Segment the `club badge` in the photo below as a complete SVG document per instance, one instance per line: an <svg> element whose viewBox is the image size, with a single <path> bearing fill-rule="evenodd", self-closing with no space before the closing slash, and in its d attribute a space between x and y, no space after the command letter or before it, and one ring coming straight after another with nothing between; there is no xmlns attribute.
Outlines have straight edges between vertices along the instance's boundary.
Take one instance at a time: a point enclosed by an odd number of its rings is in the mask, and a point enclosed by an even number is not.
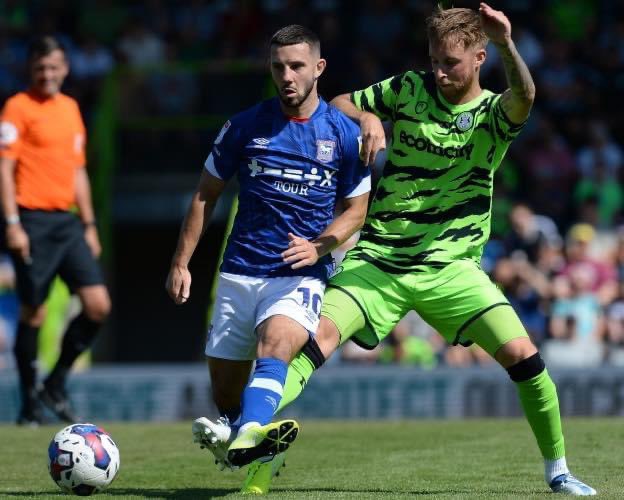
<svg viewBox="0 0 624 500"><path fill-rule="evenodd" d="M336 144L334 141L326 140L316 140L317 148L317 152L316 159L324 163L331 162L334 158L334 151Z"/></svg>
<svg viewBox="0 0 624 500"><path fill-rule="evenodd" d="M463 132L468 130L472 127L473 123L473 113L465 111L459 114L456 119L455 123L458 129Z"/></svg>

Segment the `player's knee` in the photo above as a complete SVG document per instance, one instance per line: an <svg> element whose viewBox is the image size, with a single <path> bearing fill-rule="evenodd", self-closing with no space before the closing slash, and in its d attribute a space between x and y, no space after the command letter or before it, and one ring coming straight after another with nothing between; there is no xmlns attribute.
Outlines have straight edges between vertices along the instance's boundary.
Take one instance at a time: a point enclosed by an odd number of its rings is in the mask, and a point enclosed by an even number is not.
<svg viewBox="0 0 624 500"><path fill-rule="evenodd" d="M523 360L507 368L507 371L512 381L517 382L521 382L529 380L537 376L543 372L545 368L545 364L539 352L535 352L534 354Z"/></svg>
<svg viewBox="0 0 624 500"><path fill-rule="evenodd" d="M84 309L84 314L92 321L99 323L103 323L109 315L111 310L111 300L107 293L104 292L85 301L83 305Z"/></svg>
<svg viewBox="0 0 624 500"><path fill-rule="evenodd" d="M494 356L497 362L506 369L534 355L537 351L537 349L529 337L525 333L525 335L517 337L504 344L495 354Z"/></svg>
<svg viewBox="0 0 624 500"><path fill-rule="evenodd" d="M340 334L335 324L331 320L324 316L321 316L320 322L314 339L319 348L321 353L325 359L328 359L337 348L340 343Z"/></svg>

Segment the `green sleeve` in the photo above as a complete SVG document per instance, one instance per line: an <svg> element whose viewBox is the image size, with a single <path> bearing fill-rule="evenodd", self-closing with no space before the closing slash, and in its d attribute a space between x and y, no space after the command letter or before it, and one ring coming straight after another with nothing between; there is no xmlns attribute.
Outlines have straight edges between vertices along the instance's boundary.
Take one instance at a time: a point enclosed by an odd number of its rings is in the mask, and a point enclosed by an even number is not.
<svg viewBox="0 0 624 500"><path fill-rule="evenodd" d="M507 116L502 108L501 99L502 94L498 94L493 97L490 119L490 126L492 127L494 137L497 143L509 143L518 136L525 125L528 119L522 123L518 124L513 123Z"/></svg>
<svg viewBox="0 0 624 500"><path fill-rule="evenodd" d="M403 86L403 82L404 74L401 74L372 85L362 90L355 91L351 95L351 100L356 107L360 110L372 113L379 117L382 121L393 120L395 115L397 98Z"/></svg>

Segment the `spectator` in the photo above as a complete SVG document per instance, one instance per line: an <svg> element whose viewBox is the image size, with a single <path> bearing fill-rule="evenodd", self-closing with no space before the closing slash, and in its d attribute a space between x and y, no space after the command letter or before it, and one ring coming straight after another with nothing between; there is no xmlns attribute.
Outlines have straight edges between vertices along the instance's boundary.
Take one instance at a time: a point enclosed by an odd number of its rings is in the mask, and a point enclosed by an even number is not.
<svg viewBox="0 0 624 500"><path fill-rule="evenodd" d="M594 271L591 266L586 263L576 264L570 271L568 280L570 289L570 296L556 299L553 305L550 329L550 333L553 338L586 342L593 340L600 341L603 335L603 319L600 305L596 296L592 291L592 286L594 279Z"/></svg>
<svg viewBox="0 0 624 500"><path fill-rule="evenodd" d="M528 150L525 156L525 167L527 176L528 198L531 205L537 212L553 218L561 223L567 220L569 214L570 194L576 179L576 170L573 153L563 137L558 134L551 119L547 117L542 117L535 134L526 146Z"/></svg>
<svg viewBox="0 0 624 500"><path fill-rule="evenodd" d="M520 254L516 254L514 258L504 258L499 260L494 269L493 280L502 290L519 317L534 343L539 346L546 337L547 330L546 326L547 322L544 303L551 295L551 287L545 276Z"/></svg>
<svg viewBox="0 0 624 500"><path fill-rule="evenodd" d="M213 39L217 33L219 18L218 8L215 2L208 2L204 0L192 0L181 5L177 6L174 14L175 26L178 33L182 33L190 31L195 33L200 40L205 43Z"/></svg>
<svg viewBox="0 0 624 500"><path fill-rule="evenodd" d="M554 115L569 114L584 110L582 76L576 62L570 55L571 46L559 39L555 39L545 46L545 55L544 59L547 63L543 64L537 72L537 85L540 90L541 103L543 108Z"/></svg>
<svg viewBox="0 0 624 500"><path fill-rule="evenodd" d="M603 175L609 179L614 181L619 175L624 157L621 147L613 141L606 123L597 120L590 122L587 128L587 132L588 142L580 150L577 156L577 162L579 170L582 176L592 178L595 176L595 170L599 168L603 171Z"/></svg>
<svg viewBox="0 0 624 500"><path fill-rule="evenodd" d="M507 251L508 255L520 253L534 265L537 261L542 247L546 245L558 247L562 245L562 238L553 220L549 217L541 215L536 215L526 203L520 202L514 205L509 215L511 226L511 231L505 241Z"/></svg>
<svg viewBox="0 0 624 500"><path fill-rule="evenodd" d="M199 94L198 81L186 67L179 67L173 66L163 70L159 70L151 73L146 82L146 90L148 94L152 112L162 115L192 114L196 107ZM176 46L168 43L165 50L167 62L174 63L176 56Z"/></svg>
<svg viewBox="0 0 624 500"><path fill-rule="evenodd" d="M118 49L124 62L135 68L139 68L151 65L162 64L165 53L165 47L159 35L150 31L142 20L138 18L133 18L128 23L125 28L118 45Z"/></svg>
<svg viewBox="0 0 624 500"><path fill-rule="evenodd" d="M340 359L344 362L350 363L373 364L377 362L382 350L382 345L378 344L374 349L370 350L363 348L353 342L347 342L340 347Z"/></svg>
<svg viewBox="0 0 624 500"><path fill-rule="evenodd" d="M613 226L624 205L624 191L616 177L608 173L608 167L602 158L598 158L593 165L589 175L581 178L575 187L573 194L576 204L579 208L579 219L584 222L589 222L603 229L607 230Z"/></svg>
<svg viewBox="0 0 624 500"><path fill-rule="evenodd" d="M112 69L115 61L111 52L106 46L101 44L90 34L86 34L77 45L74 51L70 55L70 60L73 78L82 83L100 79L107 75Z"/></svg>
<svg viewBox="0 0 624 500"><path fill-rule="evenodd" d="M390 334L388 342L383 345L382 351L379 356L379 363L396 363L425 368L434 368L438 363L437 353L445 348L436 332L413 311L410 311L395 327Z"/></svg>
<svg viewBox="0 0 624 500"><path fill-rule="evenodd" d="M620 366L624 366L624 280L619 285L619 294L615 301L609 305L606 311L606 326L605 339L607 351L606 360L611 363Z"/></svg>
<svg viewBox="0 0 624 500"><path fill-rule="evenodd" d="M550 327L550 333L553 339L545 342L542 351L544 357L547 362L555 366L597 366L603 358L604 317L597 297L591 290L592 282L594 278L592 266L585 264L577 264L569 274L569 278L561 276L557 278L563 282L568 281L562 286L569 286L570 296L556 299L553 305Z"/></svg>
<svg viewBox="0 0 624 500"><path fill-rule="evenodd" d="M614 267L603 255L601 261L592 256L590 252L591 245L596 235L594 228L590 224L580 223L571 227L566 238L566 263L561 271L561 275L570 279L573 272L577 266L583 266L588 276L589 290L597 295L600 304L607 304L611 302L617 293L617 275Z"/></svg>

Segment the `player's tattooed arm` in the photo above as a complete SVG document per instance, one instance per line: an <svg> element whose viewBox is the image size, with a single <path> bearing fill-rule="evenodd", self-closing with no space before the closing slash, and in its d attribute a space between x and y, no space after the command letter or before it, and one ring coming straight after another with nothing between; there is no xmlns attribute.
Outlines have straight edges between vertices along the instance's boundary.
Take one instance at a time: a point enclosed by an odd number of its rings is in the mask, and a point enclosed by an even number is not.
<svg viewBox="0 0 624 500"><path fill-rule="evenodd" d="M481 3L479 8L483 29L487 36L496 46L502 59L509 87L502 95L501 104L508 118L515 123L522 123L528 116L535 97L535 85L529 70L516 48L511 36L511 24L503 12L495 10L485 3Z"/></svg>
<svg viewBox="0 0 624 500"><path fill-rule="evenodd" d="M535 85L528 68L518 52L513 41L509 40L508 44L502 46L496 45L503 61L506 75L508 81L509 87L503 94L501 98L501 104L506 114L511 121L515 123L522 123L528 116L535 97Z"/></svg>

